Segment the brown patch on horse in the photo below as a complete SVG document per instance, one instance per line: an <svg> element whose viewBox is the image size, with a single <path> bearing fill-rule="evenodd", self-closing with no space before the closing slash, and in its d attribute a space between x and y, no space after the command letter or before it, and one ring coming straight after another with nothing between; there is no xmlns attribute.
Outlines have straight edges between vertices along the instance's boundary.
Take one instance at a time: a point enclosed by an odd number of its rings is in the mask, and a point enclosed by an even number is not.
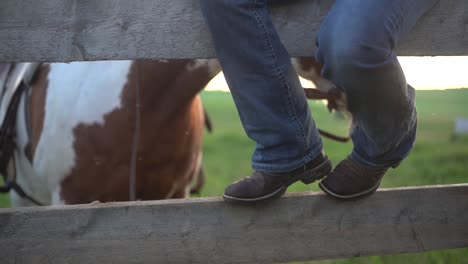
<svg viewBox="0 0 468 264"><path fill-rule="evenodd" d="M31 161L33 160L33 156L35 152L37 145L42 133L44 123L45 113L45 108L47 92L48 84L48 75L50 71L50 65L46 64L42 64L39 68L31 81L32 86L31 89L29 104L27 108L29 112L30 141L31 143L30 154L28 155Z"/></svg>
<svg viewBox="0 0 468 264"><path fill-rule="evenodd" d="M140 90L141 132L138 147L136 170L136 199L146 200L186 197L191 182L198 171L201 152L204 123L203 111L200 98L197 94L214 76L204 68L188 70L187 66L192 62L188 60L178 60L163 62L145 60L134 62L131 67L127 83L121 95L121 107L104 116L104 124L78 125L74 130L75 141L73 146L76 154L76 163L70 174L65 177L61 185L61 197L66 204L87 203L97 200L102 202L113 201L125 201L129 199L129 187L131 154L136 112L136 86L139 79Z"/></svg>
<svg viewBox="0 0 468 264"><path fill-rule="evenodd" d="M320 76L320 73L322 69L322 65L314 58L316 57L299 57L298 59L297 57L298 64L303 71L311 71ZM310 78L311 80L314 78Z"/></svg>

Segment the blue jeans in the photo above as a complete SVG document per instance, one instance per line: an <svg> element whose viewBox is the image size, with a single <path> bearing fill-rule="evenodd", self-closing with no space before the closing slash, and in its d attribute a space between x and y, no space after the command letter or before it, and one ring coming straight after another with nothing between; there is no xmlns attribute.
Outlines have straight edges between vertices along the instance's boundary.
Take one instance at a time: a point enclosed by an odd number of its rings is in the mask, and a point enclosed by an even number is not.
<svg viewBox="0 0 468 264"><path fill-rule="evenodd" d="M397 164L408 155L414 144L416 132L416 111L414 103L415 90L408 85L396 56L393 50L399 38L409 31L423 14L435 4L437 0L336 0L332 8L323 23L316 39L317 50L316 57L323 65L322 76L331 80L343 90L347 97L349 111L353 114L352 138L354 145L351 155L362 163L372 166L385 167ZM289 54L282 44L269 16L266 0L201 0L202 11L211 33L215 48L238 111L243 126L248 136L257 143L252 158L252 166L256 171L287 172L302 166L322 153L322 143L307 103L305 95L296 72L292 66Z"/></svg>

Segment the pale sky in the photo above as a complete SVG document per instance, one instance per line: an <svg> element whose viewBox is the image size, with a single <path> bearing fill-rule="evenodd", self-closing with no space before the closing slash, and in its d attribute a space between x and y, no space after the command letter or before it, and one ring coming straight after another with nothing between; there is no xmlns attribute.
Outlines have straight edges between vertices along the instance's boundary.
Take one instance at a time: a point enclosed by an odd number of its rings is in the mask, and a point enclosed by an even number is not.
<svg viewBox="0 0 468 264"><path fill-rule="evenodd" d="M398 57L405 73L408 83L409 83L418 90L440 89L461 88L468 88L468 56L455 56L451 57ZM228 89L222 74L218 74L207 86L206 90L222 90L227 91ZM314 87L311 83L302 79L301 81L304 87Z"/></svg>

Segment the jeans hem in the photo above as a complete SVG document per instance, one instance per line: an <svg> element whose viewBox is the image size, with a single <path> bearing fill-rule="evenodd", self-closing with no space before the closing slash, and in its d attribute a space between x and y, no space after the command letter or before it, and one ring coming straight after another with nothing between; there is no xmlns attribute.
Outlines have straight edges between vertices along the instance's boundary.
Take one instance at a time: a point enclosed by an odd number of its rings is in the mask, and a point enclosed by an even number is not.
<svg viewBox="0 0 468 264"><path fill-rule="evenodd" d="M401 159L397 161L387 162L389 163L378 164L371 161L365 159L356 152L354 151L353 150L351 154L352 158L353 158L362 164L366 165L367 166L379 168L391 167L399 163L406 158L409 154L409 153L407 154Z"/></svg>
<svg viewBox="0 0 468 264"><path fill-rule="evenodd" d="M268 172L278 173L282 173L292 171L302 166L303 166L317 157L322 153L323 149L323 148L322 144L318 144L315 148L310 151L309 154L305 155L304 157L300 159L286 164L282 164L276 165L256 162L252 162L252 168L257 171Z"/></svg>

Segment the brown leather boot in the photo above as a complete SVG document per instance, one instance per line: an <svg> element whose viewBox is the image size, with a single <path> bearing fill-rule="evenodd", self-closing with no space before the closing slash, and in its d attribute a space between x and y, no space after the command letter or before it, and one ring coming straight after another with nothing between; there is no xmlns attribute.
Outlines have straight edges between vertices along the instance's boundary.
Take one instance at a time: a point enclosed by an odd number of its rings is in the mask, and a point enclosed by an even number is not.
<svg viewBox="0 0 468 264"><path fill-rule="evenodd" d="M362 164L350 156L348 156L345 160L341 161L335 168L331 174L319 183L319 187L327 194L335 198L342 199L354 199L367 196L373 194L379 187L381 180L389 168L390 167L372 167ZM394 168L398 166L399 165L391 166Z"/></svg>
<svg viewBox="0 0 468 264"><path fill-rule="evenodd" d="M290 172L282 173L275 173L255 171L252 175L230 185L226 188L223 197L225 201L234 202L255 202L282 196L290 185L298 181L308 184L320 179L327 175L331 172L332 167L331 163L327 157L322 154L304 166Z"/></svg>

